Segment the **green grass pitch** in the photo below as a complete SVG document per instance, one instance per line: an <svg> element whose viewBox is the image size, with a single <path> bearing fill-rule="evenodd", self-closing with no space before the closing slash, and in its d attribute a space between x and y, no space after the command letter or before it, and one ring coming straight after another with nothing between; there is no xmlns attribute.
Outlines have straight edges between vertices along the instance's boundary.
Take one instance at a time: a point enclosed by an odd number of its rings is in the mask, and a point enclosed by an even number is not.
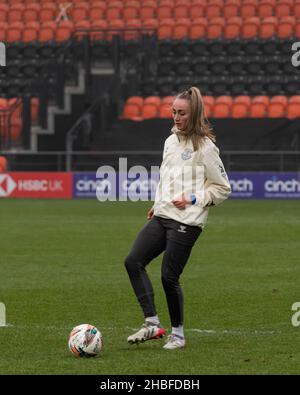
<svg viewBox="0 0 300 395"><path fill-rule="evenodd" d="M146 219L149 202L100 202L89 200L58 201L0 200L0 301L6 304L8 326L0 328L0 374L125 374L296 374L300 374L300 328L292 325L292 304L300 301L299 279L300 275L300 201L253 201L231 200L211 209L207 226L197 242L181 279L185 297L185 333L188 346L183 350L168 351L163 349L164 340L149 341L138 346L126 344L127 336L141 325L143 318L129 282L123 263L134 239ZM88 322L98 327L104 336L104 349L99 357L88 359L76 359L67 348L67 337L73 326ZM148 269L156 294L157 309L164 327L170 329L166 303L160 280L160 257L152 262Z"/></svg>

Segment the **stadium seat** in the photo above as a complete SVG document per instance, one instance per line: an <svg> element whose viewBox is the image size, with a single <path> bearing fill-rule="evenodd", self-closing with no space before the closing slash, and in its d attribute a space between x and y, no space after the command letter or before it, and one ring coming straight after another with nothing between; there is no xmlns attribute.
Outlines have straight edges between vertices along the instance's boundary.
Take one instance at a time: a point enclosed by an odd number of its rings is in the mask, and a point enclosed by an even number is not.
<svg viewBox="0 0 300 395"><path fill-rule="evenodd" d="M219 17L222 15L222 11L224 4L223 5L223 0L209 0L207 3L206 8L205 15L208 19L213 18Z"/></svg>
<svg viewBox="0 0 300 395"><path fill-rule="evenodd" d="M5 42L7 41L6 36L6 32L8 27L8 23L6 22L1 22L0 20L0 40L1 42Z"/></svg>
<svg viewBox="0 0 300 395"><path fill-rule="evenodd" d="M300 117L300 95L290 96L286 109L287 117L291 119L298 118Z"/></svg>
<svg viewBox="0 0 300 395"><path fill-rule="evenodd" d="M259 34L259 35L261 39L265 39L269 38L274 37L276 30L277 30L278 20L276 17L267 17L263 19L262 20L260 25Z"/></svg>
<svg viewBox="0 0 300 395"><path fill-rule="evenodd" d="M234 102L231 108L231 114L232 118L246 118L248 115L248 106L244 103L236 103Z"/></svg>
<svg viewBox="0 0 300 395"><path fill-rule="evenodd" d="M254 17L250 17L244 20L241 28L241 34L242 38L247 39L249 39L257 37L259 32L260 23L260 19L258 17L252 16Z"/></svg>
<svg viewBox="0 0 300 395"><path fill-rule="evenodd" d="M189 18L189 9L190 7L187 1L183 0L179 0L181 1L177 1L173 9L173 14L175 19L184 18Z"/></svg>
<svg viewBox="0 0 300 395"><path fill-rule="evenodd" d="M9 7L7 14L7 21L10 23L23 21L23 13L25 9L25 5L20 3L18 4L11 4Z"/></svg>
<svg viewBox="0 0 300 395"><path fill-rule="evenodd" d="M2 173L7 171L8 169L8 164L7 160L4 156L0 156L0 174L2 171Z"/></svg>
<svg viewBox="0 0 300 395"><path fill-rule="evenodd" d="M259 0L257 6L257 16L261 17L259 18L264 18L272 16L275 14L275 10L276 0Z"/></svg>
<svg viewBox="0 0 300 395"><path fill-rule="evenodd" d="M40 27L39 23L35 21L30 21L32 22L28 22L23 28L22 37L22 41L25 42L33 42L37 41L38 37L38 34Z"/></svg>
<svg viewBox="0 0 300 395"><path fill-rule="evenodd" d="M278 0L278 1L275 6L275 13L277 17L281 17L288 16L292 15L293 9L294 0Z"/></svg>
<svg viewBox="0 0 300 395"><path fill-rule="evenodd" d="M0 22L7 22L7 15L9 8L10 7L6 4L0 3Z"/></svg>
<svg viewBox="0 0 300 395"><path fill-rule="evenodd" d="M173 103L176 97L174 96L164 96L163 98L162 96L161 103L162 104L167 104L171 106L172 106Z"/></svg>
<svg viewBox="0 0 300 395"><path fill-rule="evenodd" d="M232 39L236 38L240 36L241 29L243 22L243 20L239 17L235 17L230 17L228 18L224 27L224 37L228 39Z"/></svg>
<svg viewBox="0 0 300 395"><path fill-rule="evenodd" d="M228 104L224 103L215 103L213 108L212 115L215 118L228 118L230 115L230 107Z"/></svg>
<svg viewBox="0 0 300 395"><path fill-rule="evenodd" d="M171 39L173 34L173 28L175 24L174 20L170 18L165 18L167 19L162 19L159 24L158 33L158 37L160 40L167 39Z"/></svg>
<svg viewBox="0 0 300 395"><path fill-rule="evenodd" d="M189 16L192 21L196 18L203 17L205 16L206 2L205 2L202 0L195 0L190 4L189 9Z"/></svg>
<svg viewBox="0 0 300 395"><path fill-rule="evenodd" d="M281 39L289 38L294 36L294 32L296 23L296 18L293 16L282 16L284 17L280 18L277 28L277 36Z"/></svg>
<svg viewBox="0 0 300 395"><path fill-rule="evenodd" d="M298 18L300 17L300 0L294 0L293 3L292 15L293 15Z"/></svg>
<svg viewBox="0 0 300 395"><path fill-rule="evenodd" d="M268 107L267 112L269 118L281 118L285 117L286 113L285 110L285 106L281 103L270 103Z"/></svg>
<svg viewBox="0 0 300 395"><path fill-rule="evenodd" d="M124 39L127 40L135 40L137 39L139 34L137 30L134 30L135 29L141 29L142 25L142 21L139 19L127 19L129 20L125 20L125 28L132 29L134 29L133 30L129 30L124 32Z"/></svg>
<svg viewBox="0 0 300 395"><path fill-rule="evenodd" d="M50 21L54 21L56 16L57 10L56 4L49 2L48 3L42 4L39 13L39 19L41 23Z"/></svg>
<svg viewBox="0 0 300 395"><path fill-rule="evenodd" d="M126 21L131 19L135 19L139 18L139 14L140 4L138 1L132 0L127 2L124 4L123 13L123 19Z"/></svg>
<svg viewBox="0 0 300 395"><path fill-rule="evenodd" d="M41 42L54 41L55 38L56 24L54 21L45 21L40 27L38 34L38 40Z"/></svg>
<svg viewBox="0 0 300 395"><path fill-rule="evenodd" d="M142 120L141 113L141 109L137 104L131 103L127 103L124 105L123 112L123 118L125 119L129 119L138 121Z"/></svg>
<svg viewBox="0 0 300 395"><path fill-rule="evenodd" d="M223 15L225 18L229 18L239 16L240 5L240 1L238 0L227 0L224 5L222 9L223 13Z"/></svg>
<svg viewBox="0 0 300 395"><path fill-rule="evenodd" d="M40 10L41 8L39 4L35 3L32 3L27 5L23 12L23 18L22 18L25 23L33 21L37 21L39 17Z"/></svg>
<svg viewBox="0 0 300 395"><path fill-rule="evenodd" d="M173 28L172 37L172 38L176 40L180 40L188 37L189 35L190 20L186 18L181 18L177 19L175 24Z"/></svg>
<svg viewBox="0 0 300 395"><path fill-rule="evenodd" d="M269 104L269 100L267 96L257 96L253 98L249 108L249 114L251 118L263 118L267 116L267 109Z"/></svg>
<svg viewBox="0 0 300 395"><path fill-rule="evenodd" d="M111 3L110 1L107 5L105 16L108 21L116 19L120 19L122 18L123 4L121 1L112 1Z"/></svg>
<svg viewBox="0 0 300 395"><path fill-rule="evenodd" d="M139 12L141 20L153 19L156 18L156 2L151 0L146 3L142 3L141 7L140 5L140 10Z"/></svg>
<svg viewBox="0 0 300 395"><path fill-rule="evenodd" d="M171 1L166 1L163 3L160 2L157 7L156 12L157 17L159 20L163 20L169 18L173 18L173 2L170 0Z"/></svg>
<svg viewBox="0 0 300 395"><path fill-rule="evenodd" d="M245 19L246 18L248 18L256 16L256 13L258 0L245 0L241 2L240 9L240 16Z"/></svg>
<svg viewBox="0 0 300 395"><path fill-rule="evenodd" d="M214 104L215 104L215 98L212 96L203 96L204 108L205 112L205 116L208 118L212 116Z"/></svg>
<svg viewBox="0 0 300 395"><path fill-rule="evenodd" d="M159 108L159 118L166 118L164 119L172 118L172 109L170 104L168 103L162 103Z"/></svg>
<svg viewBox="0 0 300 395"><path fill-rule="evenodd" d="M156 106L158 108L161 104L161 98L158 96L149 96L145 98L144 97L143 105L148 104L152 104Z"/></svg>
<svg viewBox="0 0 300 395"><path fill-rule="evenodd" d="M6 30L6 41L9 42L18 42L22 41L23 23L18 21L16 21L8 24L8 26Z"/></svg>
<svg viewBox="0 0 300 395"><path fill-rule="evenodd" d="M143 97L139 96L132 96L128 98L126 102L128 104L134 104L138 106L141 111L144 101Z"/></svg>
<svg viewBox="0 0 300 395"><path fill-rule="evenodd" d="M142 113L141 115L143 119L158 118L159 114L159 108L156 104L152 103L144 103L142 109Z"/></svg>
<svg viewBox="0 0 300 395"><path fill-rule="evenodd" d="M74 25L73 22L69 21L62 21L58 23L57 26L55 33L55 40L58 41L65 41L69 39L74 29Z"/></svg>
<svg viewBox="0 0 300 395"><path fill-rule="evenodd" d="M101 20L105 18L105 14L106 6L102 1L94 1L90 6L89 14L89 18L92 20Z"/></svg>
<svg viewBox="0 0 300 395"><path fill-rule="evenodd" d="M285 107L287 106L288 102L288 98L285 96L281 95L278 95L271 97L269 104L278 103L276 104L281 104Z"/></svg>
<svg viewBox="0 0 300 395"><path fill-rule="evenodd" d="M193 19L190 24L189 37L192 40L196 40L205 37L208 23L206 18L198 17L194 19Z"/></svg>
<svg viewBox="0 0 300 395"><path fill-rule="evenodd" d="M225 20L221 17L215 17L210 20L208 24L206 34L208 39L215 39L222 36L225 23Z"/></svg>
<svg viewBox="0 0 300 395"><path fill-rule="evenodd" d="M94 31L90 31L90 38L93 40L102 40L106 38L105 36L105 32L101 30L108 28L107 27L108 25L106 20L102 19L98 20L92 20L91 25L91 29L95 29Z"/></svg>
<svg viewBox="0 0 300 395"><path fill-rule="evenodd" d="M75 6L72 7L70 12L72 20L75 24L77 21L86 20L89 16L90 8L89 4L82 2L78 3L73 5Z"/></svg>

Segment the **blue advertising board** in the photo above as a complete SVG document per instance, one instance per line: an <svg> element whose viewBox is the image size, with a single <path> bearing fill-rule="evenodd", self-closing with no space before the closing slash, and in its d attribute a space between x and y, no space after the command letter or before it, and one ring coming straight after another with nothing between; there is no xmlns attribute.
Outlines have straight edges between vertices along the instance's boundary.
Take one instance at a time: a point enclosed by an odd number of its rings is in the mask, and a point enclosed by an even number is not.
<svg viewBox="0 0 300 395"><path fill-rule="evenodd" d="M73 198L93 198L102 201L110 200L114 201L118 200L123 201L129 200L134 201L147 201L154 200L156 188L159 180L159 171L154 171L150 173L141 171L128 173L114 171L100 174L92 173L73 173ZM285 173L267 172L263 173L253 172L229 172L228 175L232 189L230 198L251 199L300 199L300 173Z"/></svg>

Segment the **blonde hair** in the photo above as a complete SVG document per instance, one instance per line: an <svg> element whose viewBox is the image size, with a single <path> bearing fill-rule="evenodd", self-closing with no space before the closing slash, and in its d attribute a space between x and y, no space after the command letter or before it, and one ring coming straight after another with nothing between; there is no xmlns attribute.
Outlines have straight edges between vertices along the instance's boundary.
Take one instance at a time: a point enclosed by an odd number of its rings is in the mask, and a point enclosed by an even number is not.
<svg viewBox="0 0 300 395"><path fill-rule="evenodd" d="M178 134L190 138L193 144L194 151L198 150L204 138L207 137L213 141L213 142L217 140L208 121L205 115L204 102L200 90L196 87L191 87L191 88L178 94L176 98L180 99L184 99L190 102L191 114L187 124L186 129L177 133Z"/></svg>

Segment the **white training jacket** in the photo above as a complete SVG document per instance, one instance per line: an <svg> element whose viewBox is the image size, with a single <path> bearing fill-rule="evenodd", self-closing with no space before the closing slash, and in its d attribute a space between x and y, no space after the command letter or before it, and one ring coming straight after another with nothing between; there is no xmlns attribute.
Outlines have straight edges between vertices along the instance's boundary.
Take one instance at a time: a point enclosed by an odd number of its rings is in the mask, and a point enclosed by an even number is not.
<svg viewBox="0 0 300 395"><path fill-rule="evenodd" d="M207 221L209 206L221 204L230 195L231 189L229 181L222 162L219 155L219 150L213 142L206 136L198 150L194 152L192 141L177 136L175 126L172 130L173 134L167 138L164 145L163 160L160 169L160 180L157 187L154 206L154 215L160 217L172 219L187 225L198 226L203 227ZM180 210L173 205L172 200L177 197L181 197L183 192L189 198L192 194L196 199L196 203L192 205L188 204L184 210Z"/></svg>

